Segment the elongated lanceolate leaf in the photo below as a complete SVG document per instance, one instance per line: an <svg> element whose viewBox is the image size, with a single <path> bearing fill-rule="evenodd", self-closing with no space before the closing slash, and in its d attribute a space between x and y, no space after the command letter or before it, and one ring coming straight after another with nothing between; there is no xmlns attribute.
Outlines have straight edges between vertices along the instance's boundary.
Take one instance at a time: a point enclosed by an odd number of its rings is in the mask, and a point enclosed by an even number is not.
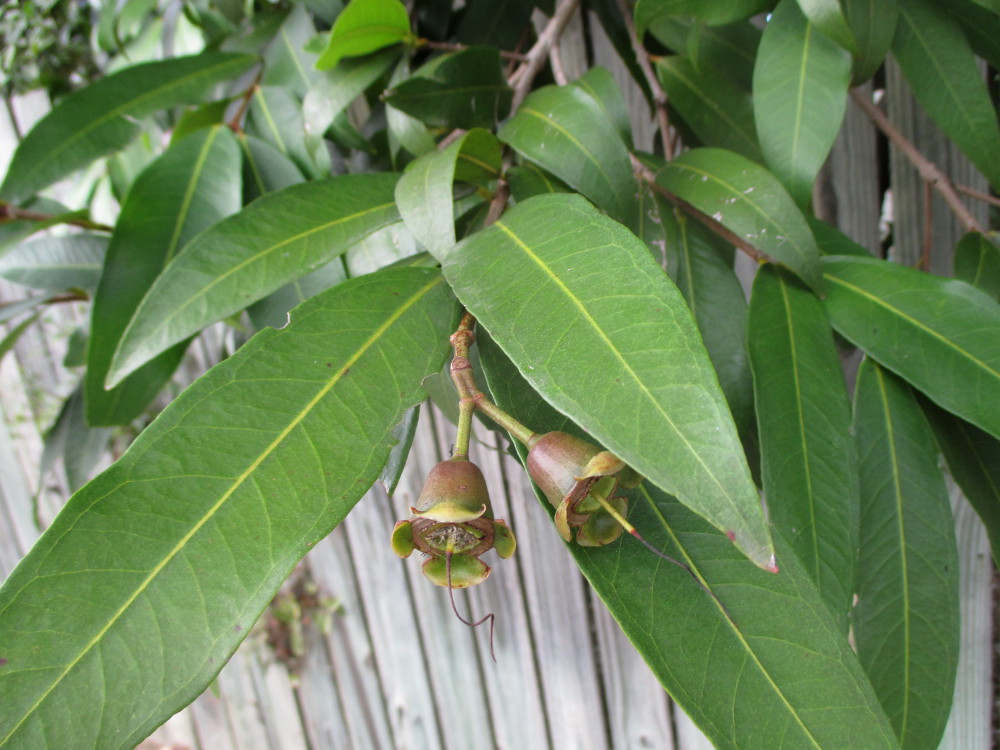
<svg viewBox="0 0 1000 750"><path fill-rule="evenodd" d="M679 16L691 16L708 25L726 24L748 18L765 9L772 4L773 0L715 0L708 2L701 0L638 0L634 12L635 20L639 35L643 35L649 24L658 19Z"/></svg>
<svg viewBox="0 0 1000 750"><path fill-rule="evenodd" d="M856 383L854 426L860 458L861 504L861 535L857 604L853 620L858 653L903 747L931 750L937 748L950 711L957 665L959 632L957 549L948 495L938 463L932 434L909 386L868 360L862 366Z"/></svg>
<svg viewBox="0 0 1000 750"><path fill-rule="evenodd" d="M723 602L725 612L683 568L665 563L626 535L607 548L570 547L576 562L663 685L717 747L732 750L790 750L838 748L897 749L893 733L848 642L789 546L777 534L775 540L782 566L780 575L769 575L742 557L722 535L689 510L647 483L631 497L629 519L652 544L689 565L697 577ZM586 437L579 429L540 400L496 346L480 340L483 364L491 389L500 406L539 431L564 430ZM808 679L803 679L803 663L808 666Z"/></svg>
<svg viewBox="0 0 1000 750"><path fill-rule="evenodd" d="M628 107L624 99L621 89L610 72L605 68L597 66L591 68L582 76L573 81L573 85L581 88L591 96L604 110L608 119L613 123L623 142L631 149L632 141L632 125Z"/></svg>
<svg viewBox="0 0 1000 750"><path fill-rule="evenodd" d="M937 438L937 443L946 461L950 473L982 521L989 536L994 560L1000 559L1000 441L970 424L922 398L921 405Z"/></svg>
<svg viewBox="0 0 1000 750"><path fill-rule="evenodd" d="M699 70L689 59L681 57L664 57L657 61L656 70L673 107L681 114L685 122L705 145L729 149L758 162L763 161L754 126L754 114L750 93L743 90L725 74L708 65Z"/></svg>
<svg viewBox="0 0 1000 750"><path fill-rule="evenodd" d="M295 185L263 197L246 208L198 235L157 279L139 305L120 342L109 370L105 386L111 387L154 356L210 324L244 308L292 280L309 273L351 247L364 236L399 219L392 196L397 176L388 172L359 175L343 175L327 181Z"/></svg>
<svg viewBox="0 0 1000 750"><path fill-rule="evenodd" d="M899 4L899 24L892 46L894 55L904 73L916 99L941 128L959 147L995 188L1000 188L1000 126L997 121L997 113L968 42L957 21L933 0L908 0Z"/></svg>
<svg viewBox="0 0 1000 750"><path fill-rule="evenodd" d="M1000 302L1000 247L997 236L990 237L971 231L963 237L956 246L954 258L954 273L955 277L981 290Z"/></svg>
<svg viewBox="0 0 1000 750"><path fill-rule="evenodd" d="M851 51L855 49L855 41L841 5L840 0L796 0L799 8L817 30L846 50Z"/></svg>
<svg viewBox="0 0 1000 750"><path fill-rule="evenodd" d="M776 178L759 165L735 153L719 149L703 148L686 152L669 163L657 173L656 182L747 241L768 258L789 268L815 290L821 290L823 285L818 250L805 218L792 199Z"/></svg>
<svg viewBox="0 0 1000 750"><path fill-rule="evenodd" d="M296 562L334 527L378 477L393 444L392 432L407 410L423 398L420 380L441 368L456 318L453 299L435 270L398 268L347 282L297 308L286 329L266 329L174 401L113 466L76 494L0 591L0 747L44 750L69 747L130 748L204 689L238 645ZM106 669L114 667L115 680L106 680Z"/></svg>
<svg viewBox="0 0 1000 750"><path fill-rule="evenodd" d="M881 66L892 42L898 20L897 0L843 0L843 8L854 39L852 84L858 85L870 79Z"/></svg>
<svg viewBox="0 0 1000 750"><path fill-rule="evenodd" d="M54 290L80 289L89 291L96 287L101 274L101 268L108 245L108 236L91 233L80 233L70 235L40 238L20 244L0 257L0 277L31 288Z"/></svg>
<svg viewBox="0 0 1000 750"><path fill-rule="evenodd" d="M498 49L491 47L472 47L441 56L424 65L411 76L384 94L385 102L432 126L454 128L493 127L498 119L507 116L513 94L504 77Z"/></svg>
<svg viewBox="0 0 1000 750"><path fill-rule="evenodd" d="M1000 438L1000 339L995 334L1000 328L1000 304L963 282L945 279L877 259L845 256L823 259L828 292L825 303L835 329L889 370L903 377L936 403Z"/></svg>
<svg viewBox="0 0 1000 750"><path fill-rule="evenodd" d="M395 197L399 212L410 231L427 249L436 254L445 252L456 243L454 212L453 185L458 173L480 182L500 175L500 145L492 134L482 129L474 129L456 140L445 149L426 154L412 162L396 186ZM467 167L463 170L459 169L460 162Z"/></svg>
<svg viewBox="0 0 1000 750"><path fill-rule="evenodd" d="M525 157L555 175L620 221L626 224L635 211L635 181L627 149L603 106L580 86L547 86L535 91L526 98L516 113L498 132L498 137Z"/></svg>
<svg viewBox="0 0 1000 750"><path fill-rule="evenodd" d="M212 86L246 71L257 60L252 55L212 52L199 55L137 65L107 77L68 97L40 121L19 144L0 192L0 196L9 201L21 200L98 158L125 146L143 127L136 120L162 108L199 101Z"/></svg>
<svg viewBox="0 0 1000 750"><path fill-rule="evenodd" d="M409 19L405 6L398 0L352 0L339 15L333 27L328 45L316 62L316 67L322 70L334 67L341 58L360 56L404 41L411 37Z"/></svg>
<svg viewBox="0 0 1000 750"><path fill-rule="evenodd" d="M758 565L773 568L773 550L761 507L730 414L686 303L640 240L577 195L538 196L517 205L492 226L471 236L441 258L445 273L459 297L516 364L527 380L551 403L651 481L669 492L732 537L734 543Z"/></svg>
<svg viewBox="0 0 1000 750"><path fill-rule="evenodd" d="M749 344L762 457L763 488L771 521L791 544L845 633L853 595L858 525L858 489L856 452L851 432L851 408L830 325L820 300L780 269L765 264L756 274L750 308Z"/></svg>
<svg viewBox="0 0 1000 750"><path fill-rule="evenodd" d="M84 390L88 423L92 425L128 424L143 411L174 372L186 346L174 346L140 368L112 390L105 390L103 385L111 360L131 316L154 280L183 246L196 234L238 210L241 204L241 150L231 130L222 125L202 130L172 145L136 179L129 191L117 221L91 311L91 328Z"/></svg>
<svg viewBox="0 0 1000 750"><path fill-rule="evenodd" d="M846 51L821 33L801 12L795 0L781 0L764 31L758 52L753 81L753 105L758 137L768 167L782 182L801 207L809 206L814 182L833 145L844 116L851 73L851 57Z"/></svg>

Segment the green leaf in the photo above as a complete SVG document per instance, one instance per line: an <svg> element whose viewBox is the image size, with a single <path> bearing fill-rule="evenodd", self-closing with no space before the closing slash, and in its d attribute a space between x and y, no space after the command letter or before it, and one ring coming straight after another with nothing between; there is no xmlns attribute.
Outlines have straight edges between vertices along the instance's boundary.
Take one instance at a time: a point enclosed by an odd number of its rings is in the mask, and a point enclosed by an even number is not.
<svg viewBox="0 0 1000 750"><path fill-rule="evenodd" d="M782 182L801 207L807 207L811 201L813 184L834 143L846 110L847 91L850 83L851 59L847 52L818 31L817 27L802 14L795 0L782 0L775 10L763 33L754 70L753 91L753 106L758 135L767 166Z"/></svg>
<svg viewBox="0 0 1000 750"><path fill-rule="evenodd" d="M835 329L885 367L903 377L937 404L1000 438L1000 340L991 333L1000 330L1000 304L963 282L944 279L874 258L834 257L823 260L828 293L825 303Z"/></svg>
<svg viewBox="0 0 1000 750"><path fill-rule="evenodd" d="M450 128L491 128L508 112L513 94L503 74L499 52L496 48L478 46L439 56L420 68L409 78L397 84L384 95L385 102L431 126Z"/></svg>
<svg viewBox="0 0 1000 750"><path fill-rule="evenodd" d="M726 537L654 487L644 487L631 498L629 519L652 544L685 563L724 604L725 612L682 567L666 564L627 536L606 548L568 547L582 571L665 688L718 748L733 750L798 750L802 748L898 748L892 732L867 679L843 635L791 549L776 535L781 574L771 575L755 567L727 542ZM501 407L540 430L565 430L588 437L536 396L494 344L481 335L479 346L490 387ZM808 664L809 679L802 680L803 662ZM551 513L551 508L541 496L539 500Z"/></svg>
<svg viewBox="0 0 1000 750"><path fill-rule="evenodd" d="M681 16L691 16L708 25L718 25L730 23L748 18L766 9L773 4L773 0L715 0L708 2L701 0L638 0L634 12L635 22L640 39L651 23L658 19Z"/></svg>
<svg viewBox="0 0 1000 750"><path fill-rule="evenodd" d="M456 243L452 184L457 179L467 178L471 181L486 181L499 175L501 163L500 145L492 134L482 129L474 129L457 139L442 151L434 151L420 157L410 164L396 186L395 197L399 212L407 227L422 245L436 255L445 252Z"/></svg>
<svg viewBox="0 0 1000 750"><path fill-rule="evenodd" d="M676 282L691 310L741 436L753 432L753 393L746 339L747 327L747 303L742 287L732 268L732 252L730 248L728 262L724 255L723 242L703 226L681 214L677 216L660 211L661 221L667 230L666 241L667 253L676 255Z"/></svg>
<svg viewBox="0 0 1000 750"><path fill-rule="evenodd" d="M57 461L61 458L69 491L74 493L87 482L107 450L112 433L110 429L89 427L86 421L84 398L81 388L76 388L64 402L54 422L44 436L44 443L40 464L40 474L43 478L54 469ZM0 670L0 685L3 680L3 674ZM0 604L0 618L3 609ZM6 728L6 723L0 725Z"/></svg>
<svg viewBox="0 0 1000 750"><path fill-rule="evenodd" d="M172 375L182 356L187 344L175 346L153 359L109 391L102 387L115 351L127 324L150 286L173 257L198 233L238 210L241 204L240 151L235 137L225 125L199 131L173 144L139 176L128 193L113 234L91 312L91 332L84 389L88 424L95 425L127 424L140 415Z"/></svg>
<svg viewBox="0 0 1000 750"><path fill-rule="evenodd" d="M855 48L855 42L839 0L796 0L799 8L813 26L831 40L845 50L852 52Z"/></svg>
<svg viewBox="0 0 1000 750"><path fill-rule="evenodd" d="M31 288L50 290L79 289L89 291L96 287L101 274L101 268L108 245L108 236L89 233L79 233L60 236L39 238L18 245L0 257L0 277Z"/></svg>
<svg viewBox="0 0 1000 750"><path fill-rule="evenodd" d="M842 0L845 14L855 42L855 48L853 52L853 85L858 85L870 79L882 65L893 40L898 21L898 14L897 0Z"/></svg>
<svg viewBox="0 0 1000 750"><path fill-rule="evenodd" d="M377 54L354 60L345 60L316 80L305 96L303 103L304 126L307 138L319 141L337 118L355 99L386 72L400 56L396 50L388 50Z"/></svg>
<svg viewBox="0 0 1000 750"><path fill-rule="evenodd" d="M824 255L855 255L863 257L871 257L871 253L865 248L832 225L812 215L807 215L807 221L813 234L820 251Z"/></svg>
<svg viewBox="0 0 1000 750"><path fill-rule="evenodd" d="M597 66L591 68L582 76L573 81L572 85L579 87L591 96L604 109L607 119L612 122L623 142L631 149L632 143L632 125L628 107L624 99L621 89L610 72L605 68Z"/></svg>
<svg viewBox="0 0 1000 750"><path fill-rule="evenodd" d="M1000 247L988 237L976 232L970 232L961 238L955 249L954 260L954 273L955 277L983 291L996 300L1000 300Z"/></svg>
<svg viewBox="0 0 1000 750"><path fill-rule="evenodd" d="M269 143L298 166L304 174L314 180L329 175L329 154L318 139L311 139L312 151L307 143L304 121L299 101L282 87L258 86L255 90L249 109L246 127L247 132Z"/></svg>
<svg viewBox="0 0 1000 750"><path fill-rule="evenodd" d="M104 385L110 387L156 355L208 325L245 308L249 304L326 263L374 231L399 219L392 197L397 175L386 172L358 175L343 175L323 182L305 183L263 196L246 208L201 233L167 266L140 303L119 344Z"/></svg>
<svg viewBox="0 0 1000 750"><path fill-rule="evenodd" d="M739 88L749 92L752 84L752 73L762 32L749 21L740 22L718 26L707 26L690 19L664 17L650 25L650 33L667 47L687 57L697 71L702 72L710 68L723 75Z"/></svg>
<svg viewBox="0 0 1000 750"><path fill-rule="evenodd" d="M918 102L996 189L1000 187L1000 130L995 109L969 44L959 24L945 10L929 0L908 0L899 7L900 18L892 50Z"/></svg>
<svg viewBox="0 0 1000 750"><path fill-rule="evenodd" d="M264 70L261 83L266 86L279 86L300 98L305 94L318 74L314 67L316 56L303 48L315 36L316 30L309 13L304 4L295 4L268 46L264 56Z"/></svg>
<svg viewBox="0 0 1000 750"><path fill-rule="evenodd" d="M639 239L576 195L557 194L532 198L515 206L490 227L471 236L442 257L444 272L458 296L512 359L529 382L557 409L572 416L586 431L637 470L725 532L758 566L773 566L773 550L757 494L721 390L686 303Z"/></svg>
<svg viewBox="0 0 1000 750"><path fill-rule="evenodd" d="M851 430L851 407L831 328L821 301L782 270L766 264L756 274L750 306L749 345L762 458L763 487L770 519L790 543L846 634L853 595L858 528L858 501L857 460Z"/></svg>
<svg viewBox="0 0 1000 750"><path fill-rule="evenodd" d="M763 159L754 124L753 106L750 93L741 89L729 77L712 67L704 67L700 72L688 58L671 56L659 58L656 65L657 74L669 98L670 105L677 110L701 142L706 145L728 149L761 163Z"/></svg>
<svg viewBox="0 0 1000 750"><path fill-rule="evenodd" d="M198 55L136 65L102 79L64 99L36 125L18 145L0 193L5 200L22 200L102 156L122 148L143 128L138 119L164 108L181 104L198 103L212 87L245 71L256 61L249 55L211 52Z"/></svg>
<svg viewBox="0 0 1000 750"><path fill-rule="evenodd" d="M921 398L921 405L937 439L937 444L946 461L950 473L984 524L990 540L994 560L1000 560L1000 441L926 400Z"/></svg>
<svg viewBox="0 0 1000 750"><path fill-rule="evenodd" d="M505 174L511 191L511 195L517 203L535 195L562 192L572 192L571 188L554 176L544 171L534 163L526 162L524 165L510 167Z"/></svg>
<svg viewBox="0 0 1000 750"><path fill-rule="evenodd" d="M858 654L903 747L936 749L951 708L958 654L959 629L958 582L959 565L949 498L937 460L933 437L909 386L869 361L863 363L856 382L854 427L860 460L861 502L861 537L857 604L853 619Z"/></svg>
<svg viewBox="0 0 1000 750"><path fill-rule="evenodd" d="M404 149L414 156L420 156L436 149L436 144L427 127L417 119L386 103L385 112L387 127L387 135L394 164L398 158L400 149ZM409 77L410 73L409 60L404 57L396 66L389 81L390 88Z"/></svg>
<svg viewBox="0 0 1000 750"><path fill-rule="evenodd" d="M243 203L247 204L264 194L275 191L303 182L305 178L300 169L288 158L268 143L258 138L243 133L238 136L244 157L243 180Z"/></svg>
<svg viewBox="0 0 1000 750"><path fill-rule="evenodd" d="M412 39L407 11L399 0L352 0L338 16L332 30L329 42L315 63L320 71L334 67L342 57L357 57Z"/></svg>
<svg viewBox="0 0 1000 750"><path fill-rule="evenodd" d="M609 213L614 218L625 223L634 215L636 186L627 149L603 106L579 86L546 86L531 93L515 114L498 132L498 137L522 155L556 176Z"/></svg>
<svg viewBox="0 0 1000 750"><path fill-rule="evenodd" d="M760 166L746 158L725 150L704 148L688 151L667 164L657 175L655 183L665 188L750 243L770 260L785 265L815 290L821 290L823 285L818 252L812 233L801 212L777 179Z"/></svg>
<svg viewBox="0 0 1000 750"><path fill-rule="evenodd" d="M995 13L990 13L972 0L943 0L943 4L948 7L952 16L961 26L970 45L977 55L983 58L994 68L1000 67L1000 16Z"/></svg>
<svg viewBox="0 0 1000 750"><path fill-rule="evenodd" d="M67 747L132 748L153 729L199 694L225 663L297 561L341 521L382 470L394 441L392 430L423 396L419 381L441 367L457 317L452 297L436 270L399 268L347 282L297 308L285 330L266 329L171 403L117 463L75 495L0 591L0 693L0 747ZM80 712L92 710L94 695L100 695L101 721L79 721ZM115 680L106 679L106 666L114 664Z"/></svg>

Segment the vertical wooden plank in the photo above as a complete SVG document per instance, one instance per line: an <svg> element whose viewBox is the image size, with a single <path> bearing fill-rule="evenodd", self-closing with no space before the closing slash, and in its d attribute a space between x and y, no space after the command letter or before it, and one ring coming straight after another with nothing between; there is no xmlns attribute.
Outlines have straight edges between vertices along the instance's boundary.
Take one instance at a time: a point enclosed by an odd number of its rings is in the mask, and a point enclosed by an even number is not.
<svg viewBox="0 0 1000 750"><path fill-rule="evenodd" d="M992 746L991 716L993 687L992 674L993 609L992 605L993 567L988 538L984 526L957 486L949 478L949 486L956 526L956 536L960 559L960 586L961 636L954 702L939 750L989 750Z"/></svg>
<svg viewBox="0 0 1000 750"><path fill-rule="evenodd" d="M956 146L947 139L933 121L918 107L899 67L890 56L886 66L887 111L893 124L929 159L933 162L954 182L988 192L986 182ZM926 216L923 182L916 170L895 148L890 147L890 160L893 200L893 250L891 259L909 266L915 265L921 257L924 239L924 220ZM932 191L931 216L932 222L931 245L932 259L929 271L941 275L951 275L953 247L964 232L936 191ZM987 224L988 210L983 203L969 199L962 199L982 226Z"/></svg>
<svg viewBox="0 0 1000 750"><path fill-rule="evenodd" d="M209 689L193 702L189 708L185 709L185 713L190 713L194 731L197 737L197 743L201 750L237 750L228 723L223 701Z"/></svg>
<svg viewBox="0 0 1000 750"><path fill-rule="evenodd" d="M624 635L601 601L591 592L603 689L605 696L612 747L622 750L642 750L648 748L671 750L675 748L670 710L671 702L667 694L640 655ZM627 544L635 541L627 538L622 541Z"/></svg>

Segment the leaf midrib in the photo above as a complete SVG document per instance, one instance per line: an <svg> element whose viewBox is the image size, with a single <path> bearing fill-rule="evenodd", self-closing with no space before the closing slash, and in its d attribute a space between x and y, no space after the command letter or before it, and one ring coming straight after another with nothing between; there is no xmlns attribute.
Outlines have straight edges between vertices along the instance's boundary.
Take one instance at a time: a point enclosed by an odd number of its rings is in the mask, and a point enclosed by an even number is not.
<svg viewBox="0 0 1000 750"><path fill-rule="evenodd" d="M104 636L125 613L167 565L182 551L187 544L222 507L263 462L279 447L284 440L309 414L319 402L341 379L348 370L411 308L437 285L443 282L443 277L438 275L396 309L354 352L310 401L291 419L289 423L232 484L208 510L149 573L107 622L53 681L4 737L0 738L0 747L8 741L86 655L99 643Z"/></svg>
<svg viewBox="0 0 1000 750"><path fill-rule="evenodd" d="M744 518L731 495L719 480L715 473L707 466L699 453L693 449L690 443L656 399L652 396L647 387L611 340L579 299L539 256L535 254L527 244L499 219L494 224L510 238L543 272L575 307L637 385L642 392L663 418L691 456L695 458L706 474L716 486L738 518Z"/></svg>
<svg viewBox="0 0 1000 750"><path fill-rule="evenodd" d="M109 110L103 115L77 131L69 138L65 140L57 147L49 152L46 158L35 163L34 167L23 171L19 183L30 183L30 179L44 167L56 160L58 156L95 129L120 116L124 116L129 110L174 88L186 85L204 76L214 74L219 70L228 67L242 65L247 61L240 59L227 59L210 68L203 68L182 78L177 79L145 93Z"/></svg>

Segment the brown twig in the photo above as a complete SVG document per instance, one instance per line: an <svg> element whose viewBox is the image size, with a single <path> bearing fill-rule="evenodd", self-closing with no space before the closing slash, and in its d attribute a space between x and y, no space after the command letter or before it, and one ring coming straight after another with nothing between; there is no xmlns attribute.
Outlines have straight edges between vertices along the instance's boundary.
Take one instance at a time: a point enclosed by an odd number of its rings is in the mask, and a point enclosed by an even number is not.
<svg viewBox="0 0 1000 750"><path fill-rule="evenodd" d="M468 45L456 43L437 41L421 38L416 43L415 47L426 47L430 49L445 51L463 51L469 49ZM527 55L517 52L502 50L498 50L500 57L518 62L524 62Z"/></svg>
<svg viewBox="0 0 1000 750"><path fill-rule="evenodd" d="M508 82L514 89L511 111L515 111L527 95L532 82L548 58L552 46L557 42L569 20L579 4L579 0L560 0L550 20L526 55L525 60L511 76Z"/></svg>
<svg viewBox="0 0 1000 750"><path fill-rule="evenodd" d="M965 230L984 233L984 230L961 200L950 180L936 165L925 157L892 123L883 111L877 107L861 89L851 89L851 97L873 122L913 165L924 180L941 195Z"/></svg>
<svg viewBox="0 0 1000 750"><path fill-rule="evenodd" d="M933 232L933 209L932 192L930 183L926 181L923 184L923 210L924 215L923 236L923 246L921 256L918 262L917 267L925 271L930 270L931 260Z"/></svg>
<svg viewBox="0 0 1000 750"><path fill-rule="evenodd" d="M995 196L982 192L961 184L953 184L954 189L958 192L969 197L988 203L995 206L1000 206L1000 197Z"/></svg>
<svg viewBox="0 0 1000 750"><path fill-rule="evenodd" d="M28 221L61 223L92 230L109 232L113 231L113 227L101 223L95 222L83 217L68 213L63 215L45 213L22 208L6 203L0 202L0 224L18 221Z"/></svg>
<svg viewBox="0 0 1000 750"><path fill-rule="evenodd" d="M667 108L667 97L650 63L650 57L638 36L632 13L628 5L628 0L618 0L618 5L628 32L632 48L639 66L642 71L653 96L664 156L668 160L672 159L674 150L670 134L670 126Z"/></svg>
<svg viewBox="0 0 1000 750"><path fill-rule="evenodd" d="M253 81L244 92L241 98L239 106L227 125L232 131L238 135L242 134L242 121L252 98L259 88L260 83L263 75L263 68L258 72Z"/></svg>
<svg viewBox="0 0 1000 750"><path fill-rule="evenodd" d="M713 218L667 189L656 183L654 173L634 155L630 153L634 174L648 184L651 190L663 196L674 205L702 223L713 232L758 262L765 262L770 260L769 256L750 243L746 239L735 233Z"/></svg>

